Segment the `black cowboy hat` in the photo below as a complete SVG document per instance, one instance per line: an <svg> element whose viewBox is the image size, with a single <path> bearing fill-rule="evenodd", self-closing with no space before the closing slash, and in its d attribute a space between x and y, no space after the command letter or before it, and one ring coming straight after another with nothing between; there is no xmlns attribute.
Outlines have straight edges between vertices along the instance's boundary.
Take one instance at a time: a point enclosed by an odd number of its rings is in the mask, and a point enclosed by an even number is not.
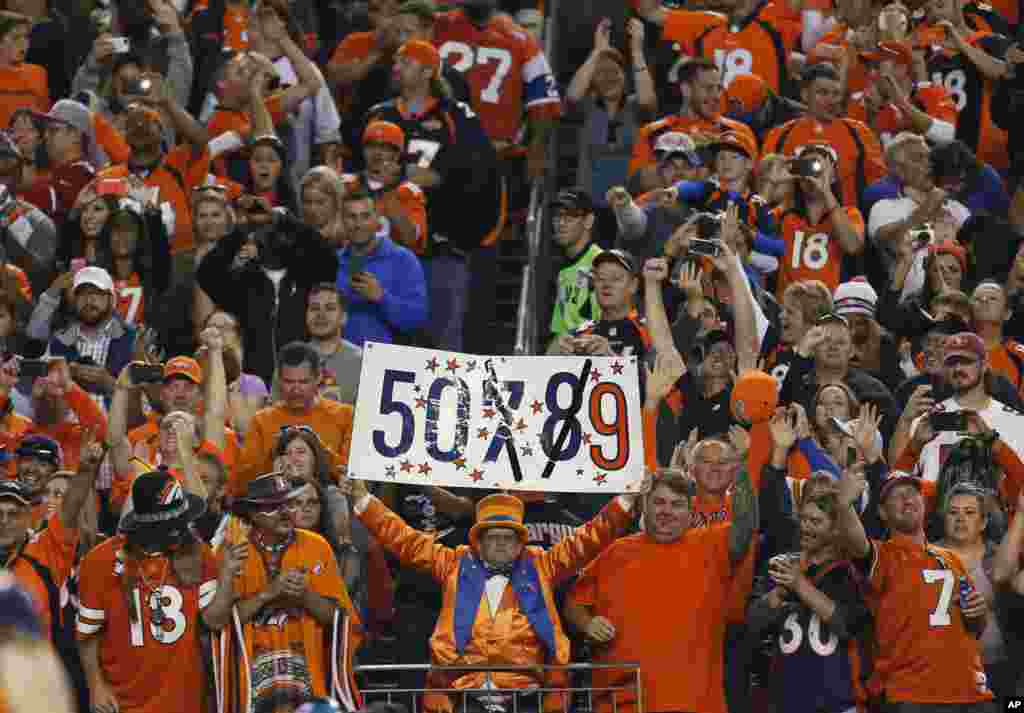
<svg viewBox="0 0 1024 713"><path fill-rule="evenodd" d="M131 510L120 523L120 531L130 539L147 541L151 543L169 542L179 539L174 533L187 532L187 525L206 512L206 502L200 497L186 492L183 485L166 470L161 469L139 475L131 485Z"/></svg>
<svg viewBox="0 0 1024 713"><path fill-rule="evenodd" d="M256 478L248 483L245 494L234 499L232 503L232 511L236 514L243 515L255 509L268 506L280 505L294 497L300 488L280 471L275 471Z"/></svg>

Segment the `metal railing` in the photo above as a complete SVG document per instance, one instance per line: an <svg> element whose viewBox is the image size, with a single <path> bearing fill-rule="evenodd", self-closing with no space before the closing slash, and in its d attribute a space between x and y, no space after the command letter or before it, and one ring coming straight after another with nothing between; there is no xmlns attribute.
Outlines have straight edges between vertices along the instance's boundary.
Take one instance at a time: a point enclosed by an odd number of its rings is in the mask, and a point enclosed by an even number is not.
<svg viewBox="0 0 1024 713"><path fill-rule="evenodd" d="M538 673L563 673L567 678L575 674L591 674L596 671L621 671L617 680L622 684L596 687L591 685L541 686L515 689L487 687L483 688L360 688L365 707L376 702L404 704L410 713L423 713L420 700L426 695L433 694L449 696L454 713L542 713L544 696L554 694L566 696L564 713L589 713L595 711L595 697L607 713L618 713L620 704L637 713L643 713L643 693L640 666L636 663L624 662L620 663L582 663L563 665L535 665L439 666L424 664L368 665L354 667L355 674L394 674L415 672L452 674L481 672L494 673L521 673L536 677Z"/></svg>
<svg viewBox="0 0 1024 713"><path fill-rule="evenodd" d="M546 151L549 169L542 178L534 183L531 189L526 228L528 259L523 271L516 325L515 355L531 355L537 353L539 340L541 336L539 327L542 317L539 313L543 305L542 293L545 287L538 274L544 247L543 235L547 221L545 197L551 184L557 180L558 134L557 126L549 135ZM556 57L558 26L557 21L561 0L550 0L546 3L547 13L545 20L544 49L549 61Z"/></svg>

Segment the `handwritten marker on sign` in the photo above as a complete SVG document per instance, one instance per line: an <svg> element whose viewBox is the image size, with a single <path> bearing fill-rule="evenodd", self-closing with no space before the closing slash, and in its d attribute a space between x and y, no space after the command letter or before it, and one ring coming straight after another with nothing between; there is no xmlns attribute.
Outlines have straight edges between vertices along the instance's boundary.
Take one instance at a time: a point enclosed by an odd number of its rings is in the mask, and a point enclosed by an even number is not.
<svg viewBox="0 0 1024 713"><path fill-rule="evenodd" d="M357 478L410 484L562 492L620 492L643 475L643 444L637 359L630 357L539 356L535 357L489 357L372 343L365 345L372 358L363 360L359 397L356 405L350 461ZM445 369L449 363L460 365L455 372Z"/></svg>

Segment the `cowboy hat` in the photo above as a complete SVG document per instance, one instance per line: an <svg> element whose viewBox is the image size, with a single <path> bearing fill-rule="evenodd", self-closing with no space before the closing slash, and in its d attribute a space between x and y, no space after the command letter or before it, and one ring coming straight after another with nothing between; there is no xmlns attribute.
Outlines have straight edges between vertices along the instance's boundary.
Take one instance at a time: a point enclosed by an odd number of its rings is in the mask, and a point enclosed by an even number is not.
<svg viewBox="0 0 1024 713"><path fill-rule="evenodd" d="M202 515L206 510L206 503L201 497L186 492L183 485L165 469L140 474L132 484L130 499L131 510L124 517L120 525L120 531L130 539L155 544L169 543L180 538L174 533L187 531L187 525Z"/></svg>
<svg viewBox="0 0 1024 713"><path fill-rule="evenodd" d="M256 478L248 483L245 495L233 499L232 510L236 515L244 515L252 510L262 507L282 504L295 496L299 490L281 471L275 471Z"/></svg>

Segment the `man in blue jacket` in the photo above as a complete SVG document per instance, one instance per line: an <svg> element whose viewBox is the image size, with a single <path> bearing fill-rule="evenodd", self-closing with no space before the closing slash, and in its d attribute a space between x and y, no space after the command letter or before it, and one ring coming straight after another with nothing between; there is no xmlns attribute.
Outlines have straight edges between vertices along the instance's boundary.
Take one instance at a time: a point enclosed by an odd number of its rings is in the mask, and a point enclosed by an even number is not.
<svg viewBox="0 0 1024 713"><path fill-rule="evenodd" d="M375 200L368 192L356 191L343 198L342 214L350 244L338 251L337 287L349 302L344 338L361 347L365 341L392 343L398 333L408 333L426 324L429 312L426 283L420 262L410 250L391 241L382 230Z"/></svg>

